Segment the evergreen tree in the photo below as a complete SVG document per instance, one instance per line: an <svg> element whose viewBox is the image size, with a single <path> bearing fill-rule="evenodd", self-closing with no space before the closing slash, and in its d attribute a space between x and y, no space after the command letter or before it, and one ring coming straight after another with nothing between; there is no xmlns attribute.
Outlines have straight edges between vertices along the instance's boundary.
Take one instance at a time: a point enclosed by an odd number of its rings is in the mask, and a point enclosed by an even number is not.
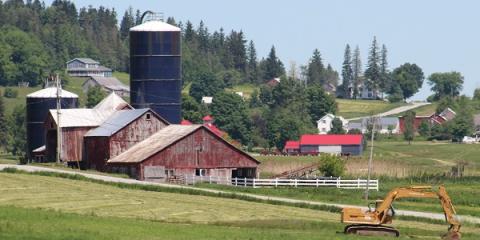
<svg viewBox="0 0 480 240"><path fill-rule="evenodd" d="M325 68L322 61L321 55L318 49L315 49L308 65L307 81L307 85L318 84L323 85L325 82Z"/></svg>
<svg viewBox="0 0 480 240"><path fill-rule="evenodd" d="M337 104L334 97L326 93L322 86L316 85L309 85L306 91L307 103L307 108L313 124L322 117L329 113L335 114L337 110Z"/></svg>
<svg viewBox="0 0 480 240"><path fill-rule="evenodd" d="M184 32L184 38L186 42L192 42L195 38L195 30L193 28L193 24L189 21L187 21L186 26L186 28Z"/></svg>
<svg viewBox="0 0 480 240"><path fill-rule="evenodd" d="M390 74L388 68L388 62L387 57L388 51L385 45L383 43L381 51L380 66L380 81L379 86L380 90L382 93L386 92L390 89L391 85Z"/></svg>
<svg viewBox="0 0 480 240"><path fill-rule="evenodd" d="M129 29L135 26L135 20L133 15L133 11L132 7L129 7L129 9L125 11L124 15L121 21L120 30L120 35L122 40L125 40L129 35Z"/></svg>
<svg viewBox="0 0 480 240"><path fill-rule="evenodd" d="M344 54L344 60L342 70L342 76L343 82L342 84L344 93L343 94L345 98L351 98L352 94L352 86L353 78L352 59L350 47L347 43Z"/></svg>
<svg viewBox="0 0 480 240"><path fill-rule="evenodd" d="M258 79L259 81L258 74L257 57L256 50L254 44L252 40L250 40L248 49L247 54L248 52L248 62L247 60L248 68L248 76L249 82L253 83L257 83Z"/></svg>
<svg viewBox="0 0 480 240"><path fill-rule="evenodd" d="M17 105L8 119L8 146L7 150L14 155L20 157L21 162L24 162L26 158L26 120L25 116L26 112L26 109L24 105Z"/></svg>
<svg viewBox="0 0 480 240"><path fill-rule="evenodd" d="M277 58L274 45L272 47L269 54L267 59L265 61L265 69L263 77L263 79L268 81L269 80L274 78L283 76L285 73L285 69L283 63Z"/></svg>
<svg viewBox="0 0 480 240"><path fill-rule="evenodd" d="M244 35L242 31L238 32L234 31L232 31L228 37L226 41L228 46L229 53L232 57L233 61L233 67L238 71L243 74L245 73L247 64L246 48L245 43L246 45L246 40L244 39Z"/></svg>
<svg viewBox="0 0 480 240"><path fill-rule="evenodd" d="M363 84L362 75L362 66L359 46L357 45L355 49L353 54L352 65L352 73L353 79L352 77L353 83L353 98L356 99L361 94L360 90L360 86L364 85Z"/></svg>
<svg viewBox="0 0 480 240"><path fill-rule="evenodd" d="M142 24L142 18L141 20L142 14L140 11L140 10L137 9L135 16L135 25L139 25Z"/></svg>
<svg viewBox="0 0 480 240"><path fill-rule="evenodd" d="M464 136L470 136L474 131L474 124L472 111L471 107L469 103L470 100L466 97L462 96L458 101L459 108L456 110L457 114L451 125L451 133L454 140L458 142L462 142Z"/></svg>
<svg viewBox="0 0 480 240"><path fill-rule="evenodd" d="M183 119L191 121L193 123L201 123L202 119L205 114L206 113L202 111L201 105L192 97L188 95L184 94L182 94L182 115Z"/></svg>
<svg viewBox="0 0 480 240"><path fill-rule="evenodd" d="M380 60L379 51L377 41L375 36L374 38L369 52L367 68L365 72L366 83L366 87L367 87L373 91L374 97L377 97L377 94L380 88L380 81L381 77L380 70L380 65L379 67Z"/></svg>

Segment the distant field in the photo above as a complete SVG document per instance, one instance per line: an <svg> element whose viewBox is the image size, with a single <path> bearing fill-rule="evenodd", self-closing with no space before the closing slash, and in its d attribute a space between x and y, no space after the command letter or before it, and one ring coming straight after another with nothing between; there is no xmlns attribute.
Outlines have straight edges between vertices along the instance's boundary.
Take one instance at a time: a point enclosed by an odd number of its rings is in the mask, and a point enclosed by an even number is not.
<svg viewBox="0 0 480 240"><path fill-rule="evenodd" d="M113 72L113 76L120 80L120 81L128 86L129 86L130 82L130 77L128 73L122 72Z"/></svg>
<svg viewBox="0 0 480 240"><path fill-rule="evenodd" d="M212 197L125 189L99 184L60 178L29 175L0 173L0 239L223 239L346 239L384 239L342 235L343 225L339 223L339 214L314 210ZM446 225L402 220L398 220L393 224L400 229L402 235L399 239L419 238L424 239L435 239L446 231ZM478 239L480 234L476 232L473 226L462 227L464 239Z"/></svg>
<svg viewBox="0 0 480 240"><path fill-rule="evenodd" d="M10 114L17 105L25 105L26 103L26 95L27 95L40 89L40 87L31 88L17 87L9 87L11 88L18 91L18 96L15 98L8 98L4 97L4 100L5 110L7 114ZM0 91L2 95L2 97L6 87L0 87Z"/></svg>
<svg viewBox="0 0 480 240"><path fill-rule="evenodd" d="M338 106L338 110L337 115L341 116L348 119L349 118L368 116L372 114L376 114L384 112L407 104L403 103L391 103L383 101L377 100L360 100L340 99L336 99Z"/></svg>

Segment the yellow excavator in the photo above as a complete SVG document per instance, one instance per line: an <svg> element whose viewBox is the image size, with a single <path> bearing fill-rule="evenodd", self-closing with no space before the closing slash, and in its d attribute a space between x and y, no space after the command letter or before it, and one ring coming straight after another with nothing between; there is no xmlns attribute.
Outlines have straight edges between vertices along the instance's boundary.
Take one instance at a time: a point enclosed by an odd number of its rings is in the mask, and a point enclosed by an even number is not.
<svg viewBox="0 0 480 240"><path fill-rule="evenodd" d="M368 209L366 211L359 208L353 208L349 207L343 208L341 218L342 223L350 224L345 227L344 233L349 234L384 236L394 236L398 237L400 234L398 230L390 226L386 226L385 224L391 224L395 213L392 203L397 199L402 198L438 198L442 206L445 216L446 221L450 224L448 232L441 238L445 240L459 240L461 237L460 231L461 223L456 217L456 213L449 196L446 191L444 186L439 186L438 191L434 191L432 186L414 186L410 187L406 187L396 188L390 191L383 200L378 200L374 203L369 204ZM373 204L375 204L375 208L371 208Z"/></svg>

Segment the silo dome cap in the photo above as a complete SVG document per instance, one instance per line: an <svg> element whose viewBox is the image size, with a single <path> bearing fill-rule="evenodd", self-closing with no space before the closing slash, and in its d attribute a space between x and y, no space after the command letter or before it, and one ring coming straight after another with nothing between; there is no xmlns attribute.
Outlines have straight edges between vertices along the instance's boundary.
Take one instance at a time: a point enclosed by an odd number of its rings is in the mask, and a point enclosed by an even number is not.
<svg viewBox="0 0 480 240"><path fill-rule="evenodd" d="M139 32L154 32L158 31L175 32L179 32L182 30L181 29L177 27L167 23L160 21L149 21L144 23L143 23L134 27L130 28L130 31Z"/></svg>
<svg viewBox="0 0 480 240"><path fill-rule="evenodd" d="M32 93L27 95L27 98L56 98L57 96L57 88L55 87L49 87ZM63 98L78 98L78 95L62 89L61 91L61 95L59 95Z"/></svg>

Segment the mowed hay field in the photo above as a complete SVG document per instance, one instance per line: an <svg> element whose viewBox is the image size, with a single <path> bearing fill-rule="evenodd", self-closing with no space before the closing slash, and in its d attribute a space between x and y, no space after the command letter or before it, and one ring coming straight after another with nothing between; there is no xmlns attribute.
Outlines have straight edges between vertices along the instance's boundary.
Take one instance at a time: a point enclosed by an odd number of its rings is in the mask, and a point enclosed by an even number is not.
<svg viewBox="0 0 480 240"><path fill-rule="evenodd" d="M211 239L383 239L346 236L341 233L343 225L339 223L339 214L308 209L290 207L213 197L124 189L112 186L76 180L23 174L0 173L0 239ZM410 239L415 236L424 239L436 239L447 230L445 224L437 224L399 220L394 223L403 233L401 239ZM480 235L474 232L474 226L465 226L464 231L464 239L478 239Z"/></svg>
<svg viewBox="0 0 480 240"><path fill-rule="evenodd" d="M346 118L351 118L367 116L374 114L382 113L401 106L406 105L405 103L391 103L383 101L377 100L360 100L340 99L336 99L338 106L338 110L337 115Z"/></svg>

